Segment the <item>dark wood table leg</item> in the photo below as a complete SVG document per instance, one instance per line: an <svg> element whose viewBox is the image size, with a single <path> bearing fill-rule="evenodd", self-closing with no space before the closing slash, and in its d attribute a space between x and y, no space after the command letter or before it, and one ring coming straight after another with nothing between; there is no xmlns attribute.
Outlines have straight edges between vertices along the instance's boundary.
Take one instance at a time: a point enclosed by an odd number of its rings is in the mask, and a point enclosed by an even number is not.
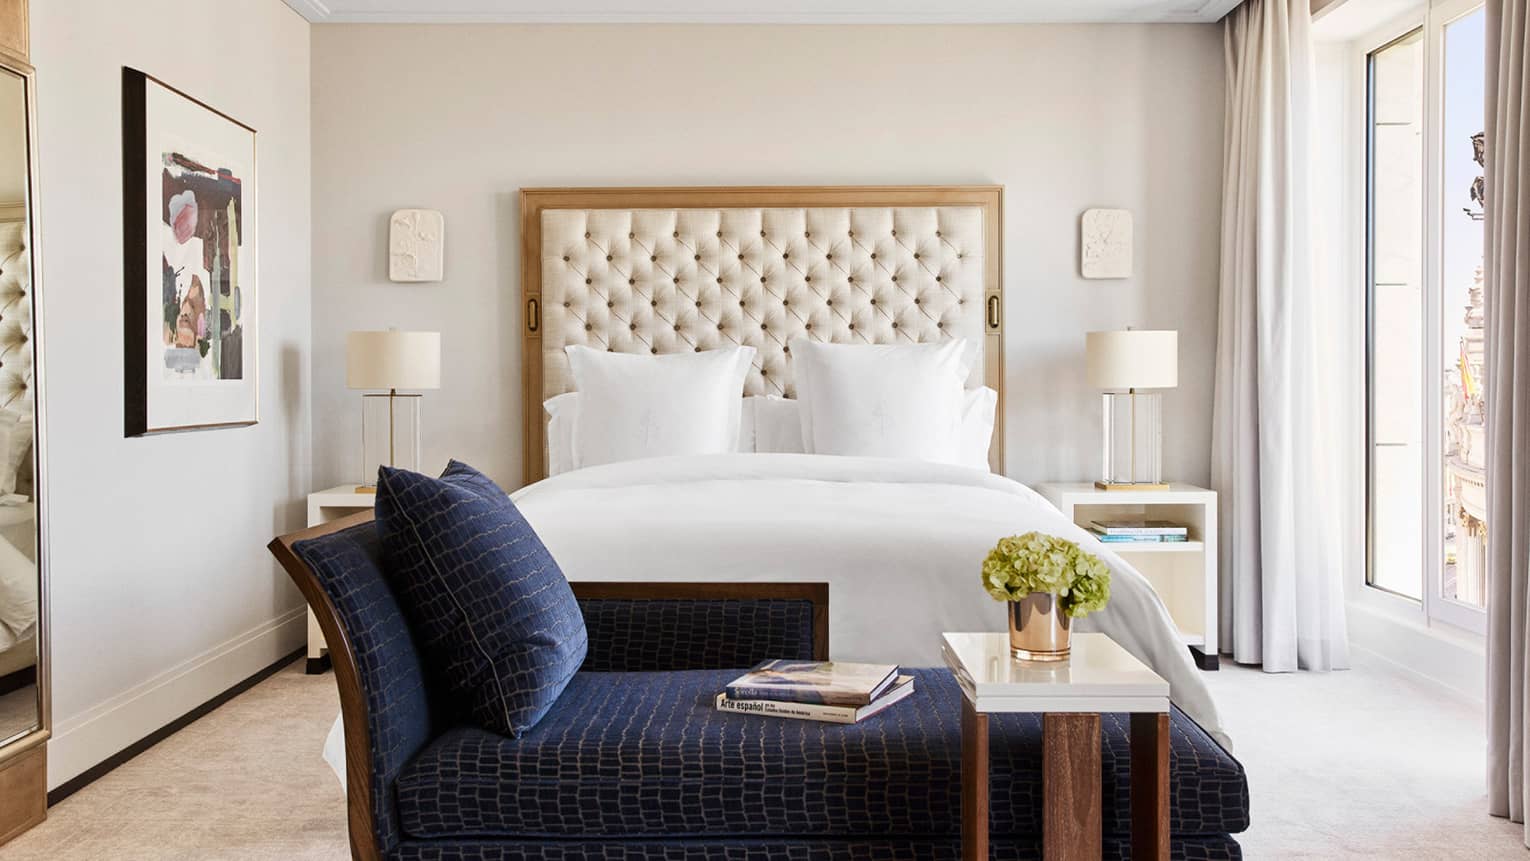
<svg viewBox="0 0 1530 861"><path fill-rule="evenodd" d="M1135 713L1130 716L1132 859L1155 859L1167 861L1170 849L1169 814L1169 758L1170 750L1169 717L1167 713Z"/></svg>
<svg viewBox="0 0 1530 861"><path fill-rule="evenodd" d="M987 861L989 854L989 742L988 715L976 712L970 700L962 697L962 767L961 778L962 856L965 861Z"/></svg>
<svg viewBox="0 0 1530 861"><path fill-rule="evenodd" d="M1103 852L1100 723L1099 714L1047 714L1043 715L1043 858L1049 861L1099 861Z"/></svg>

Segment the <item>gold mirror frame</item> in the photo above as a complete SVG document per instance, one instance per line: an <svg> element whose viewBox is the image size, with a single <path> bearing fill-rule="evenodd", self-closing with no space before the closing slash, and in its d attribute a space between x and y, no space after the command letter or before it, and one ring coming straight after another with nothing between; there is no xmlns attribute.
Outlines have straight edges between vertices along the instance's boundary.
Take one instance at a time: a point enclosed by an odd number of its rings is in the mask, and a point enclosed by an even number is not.
<svg viewBox="0 0 1530 861"><path fill-rule="evenodd" d="M51 737L50 620L45 475L45 412L43 396L44 360L40 345L44 309L39 298L42 280L41 248L38 197L38 154L36 118L35 69L28 61L4 48L0 48L0 70L18 76L23 82L27 165L25 209L31 281L29 295L32 306L32 335L30 342L33 364L31 396L33 400L34 432L32 457L34 486L33 497L36 516L36 564L38 584L37 659L36 667L37 721L35 727L0 740L0 769L12 760L45 743ZM1 843L7 835L0 835Z"/></svg>

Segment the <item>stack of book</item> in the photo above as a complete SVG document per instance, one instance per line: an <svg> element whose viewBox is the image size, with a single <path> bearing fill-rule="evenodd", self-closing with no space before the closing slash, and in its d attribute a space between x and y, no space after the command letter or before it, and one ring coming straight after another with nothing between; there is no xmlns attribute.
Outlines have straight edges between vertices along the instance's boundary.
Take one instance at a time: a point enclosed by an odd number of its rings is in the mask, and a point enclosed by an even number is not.
<svg viewBox="0 0 1530 861"><path fill-rule="evenodd" d="M1118 520L1099 520L1091 521L1089 529L1100 542L1112 543L1145 543L1184 542L1188 540L1188 530L1186 526L1162 520L1120 519Z"/></svg>
<svg viewBox="0 0 1530 861"><path fill-rule="evenodd" d="M768 660L756 666L729 684L716 698L715 709L726 712L852 724L874 715L913 692L914 676L900 674L897 665L781 660Z"/></svg>

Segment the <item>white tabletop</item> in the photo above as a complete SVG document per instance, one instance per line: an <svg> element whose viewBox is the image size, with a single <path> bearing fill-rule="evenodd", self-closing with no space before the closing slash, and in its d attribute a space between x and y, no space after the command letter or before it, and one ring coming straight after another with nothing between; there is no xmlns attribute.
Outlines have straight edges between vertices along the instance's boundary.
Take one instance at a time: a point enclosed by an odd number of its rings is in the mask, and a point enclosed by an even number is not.
<svg viewBox="0 0 1530 861"><path fill-rule="evenodd" d="M1070 658L1059 662L1037 662L1011 658L1007 633L947 633L943 633L943 656L975 710L982 713L1022 712L1041 713L1167 712L1169 708L1169 685L1165 680L1103 633L1073 633Z"/></svg>
<svg viewBox="0 0 1530 861"><path fill-rule="evenodd" d="M355 484L345 484L309 494L309 501L320 506L333 507L349 507L364 508L371 507L375 504L376 492L359 493L356 489L359 485Z"/></svg>
<svg viewBox="0 0 1530 861"><path fill-rule="evenodd" d="M1108 490L1096 487L1092 482L1048 482L1037 485L1035 489L1047 498L1076 497L1087 498L1090 504L1130 504L1181 503L1189 499L1204 501L1215 498L1215 493L1207 488L1185 483L1169 483L1167 490Z"/></svg>

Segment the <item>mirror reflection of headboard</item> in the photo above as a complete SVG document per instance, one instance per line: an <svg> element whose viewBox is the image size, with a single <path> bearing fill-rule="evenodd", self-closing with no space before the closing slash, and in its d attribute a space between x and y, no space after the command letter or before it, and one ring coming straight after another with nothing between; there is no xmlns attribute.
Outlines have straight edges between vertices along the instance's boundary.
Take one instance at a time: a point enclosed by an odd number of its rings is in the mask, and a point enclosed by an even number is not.
<svg viewBox="0 0 1530 861"><path fill-rule="evenodd" d="M757 347L756 361L744 393L794 395L787 341L798 336L841 343L909 343L964 336L982 355L968 385L988 385L1000 393L990 462L1002 471L1003 370L1001 292L1002 187L996 186L907 186L897 187L614 188L522 190L523 389L524 479L528 484L546 475L544 400L573 388L562 349L570 343L647 354L702 350L739 343Z"/></svg>
<svg viewBox="0 0 1530 861"><path fill-rule="evenodd" d="M0 461L0 495L14 492L27 496L32 496L33 466L30 456L33 421L32 301L30 251L26 244L27 226L26 221L0 222L0 450L7 458Z"/></svg>

